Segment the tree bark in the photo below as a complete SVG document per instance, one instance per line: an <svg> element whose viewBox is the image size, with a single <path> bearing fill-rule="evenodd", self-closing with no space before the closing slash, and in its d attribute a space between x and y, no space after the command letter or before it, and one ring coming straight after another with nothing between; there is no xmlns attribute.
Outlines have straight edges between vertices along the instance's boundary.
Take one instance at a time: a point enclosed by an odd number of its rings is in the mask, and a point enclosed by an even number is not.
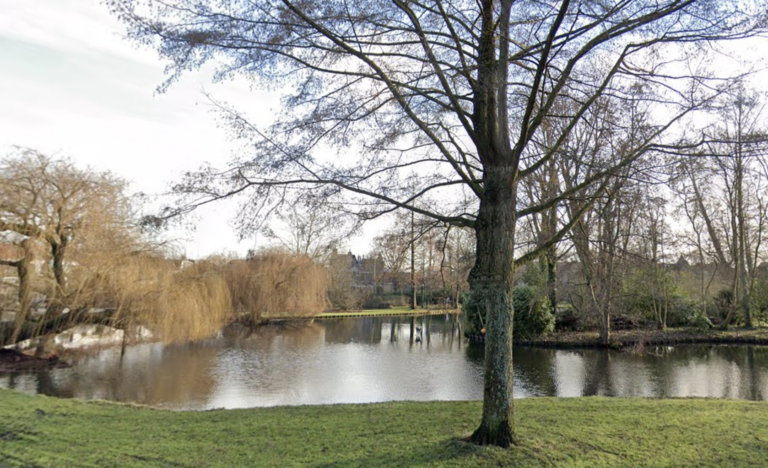
<svg viewBox="0 0 768 468"><path fill-rule="evenodd" d="M736 241L739 260L738 262L740 289L740 298L738 298L744 316L745 324L745 328L753 328L752 320L750 308L750 292L748 286L747 271L749 266L748 263L747 230L744 205L743 184L744 170L741 152L741 145L739 144L737 148L735 178L736 176L736 202L738 237ZM741 135L741 131L738 132L739 139ZM736 296L733 301L737 301Z"/></svg>
<svg viewBox="0 0 768 468"><path fill-rule="evenodd" d="M472 435L473 442L483 445L487 444L506 447L515 442L513 410L513 364L512 360L513 328L513 315L512 296L514 267L513 258L514 250L516 181L511 167L487 168L484 178L486 197L481 203L476 225L477 251L476 261L469 278L473 302L480 305L484 310L486 318L484 401L481 425Z"/></svg>
<svg viewBox="0 0 768 468"><path fill-rule="evenodd" d="M718 262L724 265L728 265L730 263L726 257L717 231L715 228L705 204L704 205L704 200L696 182L695 175L691 172L690 177L694 191L696 204L702 217L705 222L707 233L715 250Z"/></svg>
<svg viewBox="0 0 768 468"><path fill-rule="evenodd" d="M22 328L29 313L31 302L31 285L30 268L31 260L30 243L27 239L24 244L25 255L16 265L19 282L18 301L19 299L19 309L14 321L13 329L13 333L11 337L11 343L17 343Z"/></svg>
<svg viewBox="0 0 768 468"><path fill-rule="evenodd" d="M557 251L556 247L551 247L546 254L547 278L547 290L549 299L553 314L557 312L558 297L557 292Z"/></svg>
<svg viewBox="0 0 768 468"><path fill-rule="evenodd" d="M61 236L61 241L57 242L50 242L52 258L52 267L55 280L55 286L52 300L49 306L46 314L46 318L55 318L59 316L65 308L66 276L64 261L69 239L65 236Z"/></svg>
<svg viewBox="0 0 768 468"><path fill-rule="evenodd" d="M411 227L410 250L410 273L411 289L410 306L411 310L415 310L417 307L417 292L416 288L415 265L415 223L414 214L415 213L411 212Z"/></svg>
<svg viewBox="0 0 768 468"><path fill-rule="evenodd" d="M57 287L59 293L62 294L66 287L66 278L64 268L64 261L66 246L66 242L62 242L60 243L55 243L51 244L52 255L53 259L53 271Z"/></svg>
<svg viewBox="0 0 768 468"><path fill-rule="evenodd" d="M611 314L609 310L607 304L602 311L601 316L600 339L602 345L606 346L610 345L611 339Z"/></svg>

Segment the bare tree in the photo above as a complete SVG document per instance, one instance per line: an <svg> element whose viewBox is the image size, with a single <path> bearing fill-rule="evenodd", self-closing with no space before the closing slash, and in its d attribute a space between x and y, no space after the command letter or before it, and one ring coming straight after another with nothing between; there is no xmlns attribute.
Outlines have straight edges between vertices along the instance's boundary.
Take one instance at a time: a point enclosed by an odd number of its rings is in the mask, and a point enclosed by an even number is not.
<svg viewBox="0 0 768 468"><path fill-rule="evenodd" d="M374 254L379 256L382 260L384 266L389 275L393 285L394 292L402 292L403 283L403 276L407 270L409 254L410 236L403 236L401 232L395 226L374 239Z"/></svg>
<svg viewBox="0 0 768 468"><path fill-rule="evenodd" d="M674 185L683 198L686 212L697 240L696 244L702 259L706 256L732 272L730 292L733 298L732 305L723 323L724 327L730 323L737 308L742 311L745 327L752 327L751 298L754 289L756 269L763 252L768 216L768 201L765 196L768 161L768 133L761 125L761 116L764 106L761 94L739 86L714 105L716 122L707 130L708 138L706 146L698 151L695 159L682 158Z"/></svg>
<svg viewBox="0 0 768 468"><path fill-rule="evenodd" d="M437 258L434 251L437 234L443 224L429 217L421 215L417 216L414 212L401 211L397 214L391 227L383 234L376 239L376 250L392 273L397 282L401 282L399 277L408 270L410 287L409 302L411 309L417 309L419 282L417 278L420 269L422 278L422 292L426 291L427 270L428 263L430 274ZM421 269L416 265L421 264Z"/></svg>
<svg viewBox="0 0 768 468"><path fill-rule="evenodd" d="M633 243L632 252L627 252L632 258L632 267L635 271L635 276L639 279L638 290L647 300L656 320L658 329L664 330L667 326L671 302L671 297L674 292L673 278L669 269L668 255L673 247L672 237L669 228L666 213L666 200L657 194L652 193L652 188L646 184L640 186L640 197L638 211L635 217L635 228L632 236L636 239Z"/></svg>
<svg viewBox="0 0 768 468"><path fill-rule="evenodd" d="M338 249L345 240L355 232L357 225L355 219L331 206L329 198L321 194L311 192L299 195L298 199L284 204L276 213L274 222L266 226L263 230L267 238L277 241L283 248L295 255L306 255L315 261L324 262L334 249Z"/></svg>
<svg viewBox="0 0 768 468"><path fill-rule="evenodd" d="M725 180L727 189L728 209L731 214L731 256L734 261L734 281L733 294L743 313L745 326L751 328L753 324L750 308L756 268L761 249L768 214L764 192L763 179L759 175L766 167L765 157L768 152L768 134L760 127L760 116L763 105L756 93L750 93L743 88L738 88L722 109L722 125L718 137L727 142L726 146L718 151L721 156L714 158Z"/></svg>
<svg viewBox="0 0 768 468"><path fill-rule="evenodd" d="M123 193L124 182L108 173L103 173L77 167L67 159L50 157L31 149L20 149L15 153L0 159L0 231L12 231L29 238L25 243L28 249L33 242L42 241L48 246L54 279L48 301L49 306L43 321L57 319L68 304L67 260L74 240L82 235L80 247L105 241L104 231L123 229L128 202ZM32 257L27 253L19 264L21 309L17 316L12 338L25 338L23 330L29 309L29 261Z"/></svg>
<svg viewBox="0 0 768 468"><path fill-rule="evenodd" d="M240 74L283 93L284 109L270 128L259 128L230 106L221 105L238 137L250 140L252 152L223 172L210 168L191 175L176 188L193 198L165 214L172 216L213 200L238 194L247 197L244 225L255 221L282 196L284 186L331 185L347 192L360 215L368 218L401 208L447 223L476 230L476 263L470 275L471 290L487 313L483 418L472 438L476 443L507 446L514 441L512 386L512 294L514 266L537 257L578 222L583 212L578 210L547 242L515 259L515 229L518 220L546 209L572 193L596 185L647 152L665 147L664 136L682 119L721 91L727 69L690 71L674 60L706 55L711 44L755 35L765 26L766 7L763 1L712 3L698 0L517 2L512 0L352 2L318 3L287 0L164 0L147 3L136 0L107 0L115 12L128 26L130 38L155 47L169 62L170 77L163 89L185 72L214 60L221 79ZM628 141L618 160L549 199L519 205L519 182L537 173L556 157L572 129L600 97L612 100L642 100L660 107L643 138ZM562 120L561 136L548 147L541 147L535 138L546 118ZM557 114L556 102L573 102L573 111ZM416 203L422 196L445 202L429 205ZM616 132L626 131L618 121Z"/></svg>
<svg viewBox="0 0 768 468"><path fill-rule="evenodd" d="M521 181L521 195L531 204L544 200L557 199L557 195L562 192L566 177L571 169L568 157L561 154L547 161L542 168L530 177ZM568 218L562 201L558 200L538 212L531 214L525 222L521 223L519 244L527 251L538 248L552 239L562 226L561 219L566 222ZM556 310L558 302L557 283L558 243L550 242L540 259L546 275L546 294L554 310ZM550 148L555 145L565 129L559 127L564 123L558 119L547 119L542 124L537 144L544 148ZM585 146L591 143L584 143L585 133L583 127L581 132L574 128L566 146ZM586 140L590 139L588 134Z"/></svg>
<svg viewBox="0 0 768 468"><path fill-rule="evenodd" d="M455 228L449 225L443 229L440 235L441 239L440 246L440 274L443 284L443 289L451 292L451 301L453 306L458 306L462 292L468 289L467 279L474 262L474 232L466 228Z"/></svg>
<svg viewBox="0 0 768 468"><path fill-rule="evenodd" d="M633 226L640 202L636 189L628 184L629 176L624 177L616 178L614 182L605 188L603 197L593 202L585 217L578 222L573 230L572 240L582 268L587 298L591 309L598 316L601 342L605 345L611 344L611 320L618 305L621 294L621 279L626 269L627 252Z"/></svg>

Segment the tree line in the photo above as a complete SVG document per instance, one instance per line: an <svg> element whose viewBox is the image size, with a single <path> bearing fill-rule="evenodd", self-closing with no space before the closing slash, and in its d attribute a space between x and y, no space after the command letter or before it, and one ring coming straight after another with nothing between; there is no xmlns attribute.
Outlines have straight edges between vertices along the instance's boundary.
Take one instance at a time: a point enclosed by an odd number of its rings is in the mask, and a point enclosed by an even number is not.
<svg viewBox="0 0 768 468"><path fill-rule="evenodd" d="M541 257L546 269L547 291L555 305L563 298L574 308L589 311L600 319L599 327L604 344L610 341L611 317L635 309L651 314L660 330L667 326L671 310L683 308L691 322L713 319L723 328L736 321L749 328L762 320L766 306L759 290L765 279L759 266L765 261L766 158L768 146L764 95L739 82L712 100L701 113L696 139L682 135L677 146L668 150L650 152L608 179L593 197L570 197L529 218L520 228L523 250L545 243L549 232L559 227L569 214L581 212L580 218L559 241L550 245L547 254ZM595 120L582 134L578 129L564 147L562 157L524 187L526 197L535 199L548 190L568 190L575 172L592 170L588 153L599 153L612 145L612 134ZM557 261L578 265L578 274L565 297L557 296Z"/></svg>
<svg viewBox="0 0 768 468"><path fill-rule="evenodd" d="M230 321L258 322L271 316L312 315L323 311L327 305L327 273L307 256L289 254L279 250L257 251L248 258L212 256L197 262L185 260L168 240L143 222L143 199L129 194L127 182L112 173L79 166L67 158L46 155L30 148L20 148L0 158L0 293L0 347L32 338L40 338L39 352L45 351L46 338L78 324L105 324L125 330L128 338L145 327L165 341L182 341L209 337Z"/></svg>

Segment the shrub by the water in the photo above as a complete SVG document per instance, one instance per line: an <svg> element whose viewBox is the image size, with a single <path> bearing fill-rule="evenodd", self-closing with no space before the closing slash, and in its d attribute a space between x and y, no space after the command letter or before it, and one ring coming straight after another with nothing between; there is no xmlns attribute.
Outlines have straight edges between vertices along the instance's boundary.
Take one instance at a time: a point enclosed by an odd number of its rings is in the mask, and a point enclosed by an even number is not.
<svg viewBox="0 0 768 468"><path fill-rule="evenodd" d="M695 316L701 312L696 302L687 299L678 295L672 297L672 302L667 320L667 325L673 327L685 326L690 322L691 318Z"/></svg>
<svg viewBox="0 0 768 468"><path fill-rule="evenodd" d="M514 337L518 339L531 339L554 331L555 319L548 297L537 297L536 290L529 286L519 286L514 289L513 294L514 320Z"/></svg>
<svg viewBox="0 0 768 468"><path fill-rule="evenodd" d="M713 325L709 318L705 315L703 311L697 308L692 315L688 319L688 325L693 328L702 331L707 330L713 327Z"/></svg>
<svg viewBox="0 0 768 468"><path fill-rule="evenodd" d="M553 331L555 324L555 316L552 311L548 298L537 295L535 288L528 286L518 286L513 291L514 324L513 333L515 339L532 339ZM462 307L465 333L470 334L479 334L485 326L485 320L484 311L470 293L464 296Z"/></svg>
<svg viewBox="0 0 768 468"><path fill-rule="evenodd" d="M716 309L718 313L718 318L721 319L725 318L728 314L730 310L734 307L734 301L733 292L729 289L722 289L715 294L714 300L714 304Z"/></svg>
<svg viewBox="0 0 768 468"><path fill-rule="evenodd" d="M567 307L563 307L556 311L555 318L555 331L581 331L584 327L583 319L580 314L577 313L572 306L568 305Z"/></svg>
<svg viewBox="0 0 768 468"><path fill-rule="evenodd" d="M363 305L363 309L390 309L392 304L376 296L370 296L366 298L366 299Z"/></svg>

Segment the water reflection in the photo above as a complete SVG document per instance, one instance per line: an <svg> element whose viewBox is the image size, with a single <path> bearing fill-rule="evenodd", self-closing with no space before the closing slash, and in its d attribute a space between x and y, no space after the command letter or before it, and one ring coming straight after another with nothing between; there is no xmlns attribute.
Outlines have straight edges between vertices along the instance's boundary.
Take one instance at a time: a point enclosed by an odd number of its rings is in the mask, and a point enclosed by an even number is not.
<svg viewBox="0 0 768 468"><path fill-rule="evenodd" d="M348 403L396 400L461 400L482 398L483 347L467 346L453 315L414 318L367 318L321 321L264 327L253 330L237 325L225 328L217 339L181 345L144 344L129 348L122 357L119 348L74 357L74 367L33 373L0 375L0 386L28 392L70 397L127 401L179 409L206 409L282 405ZM695 396L768 400L768 348L745 346L683 346L651 348L640 354L600 350L560 350L521 348L515 350L515 391L517 397L593 395L667 397Z"/></svg>

